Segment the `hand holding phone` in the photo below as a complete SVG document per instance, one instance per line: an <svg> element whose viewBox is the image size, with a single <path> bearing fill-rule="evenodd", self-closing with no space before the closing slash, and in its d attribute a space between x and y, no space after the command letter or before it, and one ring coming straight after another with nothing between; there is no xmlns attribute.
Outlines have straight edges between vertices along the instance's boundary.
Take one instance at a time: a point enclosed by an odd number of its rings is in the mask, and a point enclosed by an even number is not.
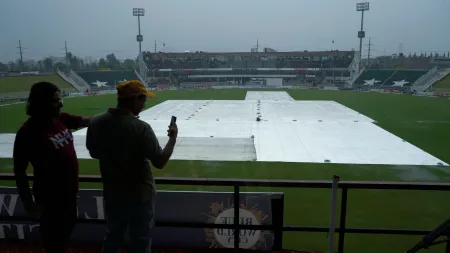
<svg viewBox="0 0 450 253"><path fill-rule="evenodd" d="M177 137L178 129L176 123L176 119L178 119L174 116L173 115L170 122L169 129L166 131L168 132L168 136L172 138L176 138Z"/></svg>

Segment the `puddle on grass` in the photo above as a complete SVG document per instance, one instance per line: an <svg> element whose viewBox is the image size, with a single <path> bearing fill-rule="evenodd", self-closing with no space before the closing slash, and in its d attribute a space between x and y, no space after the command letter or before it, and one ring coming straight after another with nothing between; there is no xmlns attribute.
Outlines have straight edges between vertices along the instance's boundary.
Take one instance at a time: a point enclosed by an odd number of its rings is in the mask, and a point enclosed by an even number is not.
<svg viewBox="0 0 450 253"><path fill-rule="evenodd" d="M203 161L202 164L202 166L206 168L208 172L218 172L219 170L219 166L220 166L218 162L214 161Z"/></svg>
<svg viewBox="0 0 450 253"><path fill-rule="evenodd" d="M419 180L424 181L439 181L440 178L432 173L429 172L426 168L419 166L410 166L404 165L402 166L393 166L391 167L395 169L400 171L397 174L401 180L406 181L415 181ZM437 167L432 167L435 168L439 168Z"/></svg>

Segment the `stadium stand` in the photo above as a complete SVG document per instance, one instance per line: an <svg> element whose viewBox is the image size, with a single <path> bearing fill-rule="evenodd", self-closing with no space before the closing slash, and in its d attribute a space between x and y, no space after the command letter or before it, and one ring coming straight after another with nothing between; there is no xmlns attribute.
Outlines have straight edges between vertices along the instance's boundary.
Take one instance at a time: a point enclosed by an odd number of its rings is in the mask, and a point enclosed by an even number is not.
<svg viewBox="0 0 450 253"><path fill-rule="evenodd" d="M7 96L24 95L28 93L32 85L37 82L44 81L51 82L57 85L60 89L64 91L69 92L73 91L74 89L71 85L62 79L59 75L54 74L52 75L27 75L8 77L0 77L0 96Z"/></svg>
<svg viewBox="0 0 450 253"><path fill-rule="evenodd" d="M424 75L429 71L417 70L366 70L360 75L354 83L354 88L375 88L392 89L405 90L409 89L412 84L423 75Z"/></svg>
<svg viewBox="0 0 450 253"><path fill-rule="evenodd" d="M150 87L155 87L171 85L179 86L190 85L194 83L216 85L244 85L251 84L251 80L256 78L283 78L283 85L293 84L291 83L316 85L317 84L332 85L336 84L343 85L351 75L349 68L354 59L354 51L320 51L316 52L300 51L293 52L244 52L222 53L193 52L177 53L158 53L146 52L142 53L142 59L148 70L147 77L147 82Z"/></svg>
<svg viewBox="0 0 450 253"><path fill-rule="evenodd" d="M447 74L446 76L432 86L435 88L444 89L450 89L450 74Z"/></svg>
<svg viewBox="0 0 450 253"><path fill-rule="evenodd" d="M326 51L324 52L259 52L211 53L202 52L188 53L166 53L160 52L158 53L144 52L143 57L144 61L149 69L188 69L211 68L329 68L333 67L338 68L347 68L353 59L354 52L348 51Z"/></svg>
<svg viewBox="0 0 450 253"><path fill-rule="evenodd" d="M89 84L92 90L114 89L118 83L123 81L130 80L139 80L138 76L136 75L134 71L96 71L94 72L77 72L78 75Z"/></svg>

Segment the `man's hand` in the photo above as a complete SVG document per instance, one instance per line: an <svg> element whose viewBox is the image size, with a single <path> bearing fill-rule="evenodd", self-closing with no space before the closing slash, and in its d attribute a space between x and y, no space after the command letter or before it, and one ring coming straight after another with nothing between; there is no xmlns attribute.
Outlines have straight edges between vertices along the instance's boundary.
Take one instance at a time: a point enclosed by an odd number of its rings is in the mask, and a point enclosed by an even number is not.
<svg viewBox="0 0 450 253"><path fill-rule="evenodd" d="M175 123L171 125L169 125L169 129L167 130L168 134L168 136L172 139L176 139L178 134L178 129L176 123Z"/></svg>
<svg viewBox="0 0 450 253"><path fill-rule="evenodd" d="M81 124L80 128L88 127L90 123L91 119L91 117L82 117L81 123L79 124Z"/></svg>

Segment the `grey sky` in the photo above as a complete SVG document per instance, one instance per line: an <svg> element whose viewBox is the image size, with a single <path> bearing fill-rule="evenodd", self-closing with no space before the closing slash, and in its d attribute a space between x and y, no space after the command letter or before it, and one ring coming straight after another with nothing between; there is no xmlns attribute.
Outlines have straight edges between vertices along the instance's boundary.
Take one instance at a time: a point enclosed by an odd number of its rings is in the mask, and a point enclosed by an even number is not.
<svg viewBox="0 0 450 253"><path fill-rule="evenodd" d="M357 32L360 25L360 13L356 13L355 0L228 0L93 0L1 0L0 15L0 30L2 34L0 41L0 61L4 62L18 58L18 40L21 39L24 49L24 59L37 59L47 56L63 56L64 40L68 42L69 51L81 57L90 56L97 58L112 52L119 58L135 58L139 49L135 37L137 33L137 18L132 16L132 7L142 7L146 9L146 16L141 19L141 28L144 36L143 49L154 51L154 40L157 40L157 49L161 51L162 43L166 43L166 51L249 51L259 37L260 47L270 47L280 51L346 49L358 48ZM450 51L450 34L448 30L450 23L450 0L373 0L370 4L371 9L365 16L366 37L372 37L374 54L397 53L401 42L403 52Z"/></svg>

